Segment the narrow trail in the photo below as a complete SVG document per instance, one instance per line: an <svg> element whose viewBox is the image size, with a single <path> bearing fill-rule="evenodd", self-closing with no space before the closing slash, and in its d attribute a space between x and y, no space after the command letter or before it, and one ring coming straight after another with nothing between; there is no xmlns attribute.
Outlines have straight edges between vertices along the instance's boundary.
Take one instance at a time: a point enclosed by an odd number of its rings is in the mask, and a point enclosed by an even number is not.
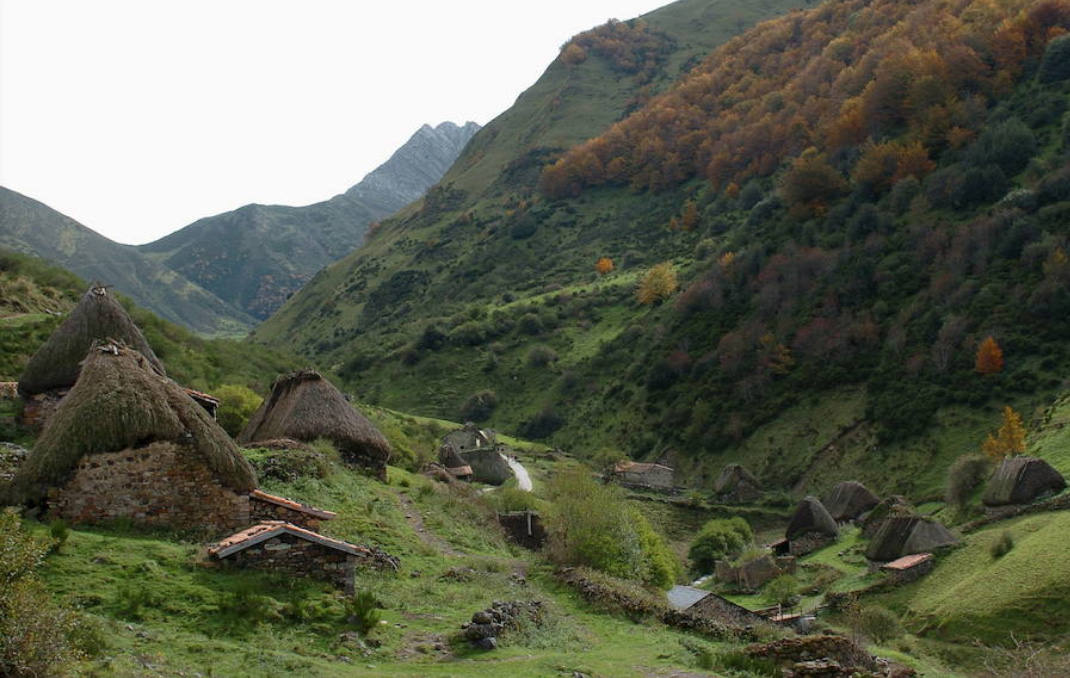
<svg viewBox="0 0 1070 678"><path fill-rule="evenodd" d="M533 488L532 482L526 468L515 459L507 456L505 458L509 466L517 480L519 490L530 492Z"/></svg>
<svg viewBox="0 0 1070 678"><path fill-rule="evenodd" d="M412 527L422 541L429 546L446 555L457 557L463 557L469 555L456 549L446 541L428 530L417 507L410 497L403 493L398 494L403 514L406 520Z"/></svg>

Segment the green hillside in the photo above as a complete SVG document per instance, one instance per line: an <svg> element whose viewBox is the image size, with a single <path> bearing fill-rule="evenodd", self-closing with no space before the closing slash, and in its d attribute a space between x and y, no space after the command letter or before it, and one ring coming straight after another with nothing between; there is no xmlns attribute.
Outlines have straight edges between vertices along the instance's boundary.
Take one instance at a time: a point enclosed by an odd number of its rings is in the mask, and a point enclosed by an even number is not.
<svg viewBox="0 0 1070 678"><path fill-rule="evenodd" d="M133 247L113 242L70 218L37 201L0 186L0 247L44 258L89 280L96 280L116 287L143 307L152 309L160 316L206 335L241 335L254 323L251 317L169 268L142 255Z"/></svg>
<svg viewBox="0 0 1070 678"><path fill-rule="evenodd" d="M723 3L678 2L635 22L607 25L576 37L517 104L477 135L462 158L425 200L384 223L361 250L321 273L251 337L258 343L290 346L334 372L366 401L437 417L485 417L490 425L590 455L622 453L647 459L674 448L693 483L704 485L731 459L754 465L769 484L787 491L819 490L838 480L845 467L876 487L924 497L940 493L949 461L978 447L1007 403L1030 415L1055 395L1070 356L1065 352L1065 211L1067 207L1065 38L1047 42L1068 22L1065 3L1046 3L1048 15L1021 2L990 15L935 0L921 5L882 3L882 12L851 24L855 4L833 2L762 24L709 54L709 47L742 26ZM608 182L576 185L564 196L539 191L540 177L564 148L636 110L608 133L569 151L558 165L571 168L615 144L664 168L676 161L669 142L726 109L747 118L748 145L761 139L763 105L772 113L797 100L817 111L843 104L822 79L836 76L828 56L857 61L862 73L907 79L884 94L899 112L913 85L891 41L867 38L878 28L913 44L912 50L936 49L936 32L918 29L934 13L956 27L952 40L939 44L938 58L990 59L989 70L947 106L969 126L951 134L928 114L890 118L860 142L848 140L809 151L776 147L767 164L739 170L741 183L716 184L679 164L669 181L630 188ZM659 262L670 262L680 290L647 304L636 301L636 287ZM1002 348L1005 364L992 375L975 372L975 349L990 334ZM687 109L708 71L721 88L714 112ZM1006 57L996 47L1012 37L1026 46ZM594 267L602 256L612 259L613 270L601 276ZM470 407L489 390L493 408ZM930 66L934 73L957 73L951 66ZM778 82L788 100L771 99ZM686 65L699 65L672 87ZM931 141L941 128L951 141Z"/></svg>

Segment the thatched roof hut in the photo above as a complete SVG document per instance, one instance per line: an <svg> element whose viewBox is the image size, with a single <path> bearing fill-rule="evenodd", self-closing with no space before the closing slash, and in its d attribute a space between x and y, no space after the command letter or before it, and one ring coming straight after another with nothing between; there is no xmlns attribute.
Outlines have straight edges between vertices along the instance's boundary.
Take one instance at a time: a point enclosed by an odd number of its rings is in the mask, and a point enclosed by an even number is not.
<svg viewBox="0 0 1070 678"><path fill-rule="evenodd" d="M714 491L721 500L739 503L754 501L761 496L761 485L757 478L747 469L739 464L733 463L724 466L714 484Z"/></svg>
<svg viewBox="0 0 1070 678"><path fill-rule="evenodd" d="M48 339L29 360L19 380L19 391L25 395L34 395L57 389L71 388L77 381L81 364L95 341L119 341L140 353L156 373L165 374L163 365L155 355L141 331L115 297L105 287L94 284Z"/></svg>
<svg viewBox="0 0 1070 678"><path fill-rule="evenodd" d="M890 495L873 507L861 522L862 536L872 538L886 518L892 515L910 515L914 513L914 509L906 498L900 495Z"/></svg>
<svg viewBox="0 0 1070 678"><path fill-rule="evenodd" d="M329 439L338 447L344 459L383 473L391 452L390 444L371 422L353 408L336 387L314 370L303 370L282 376L275 381L270 395L253 415L237 440L243 444L282 438L290 438L306 442L321 438Z"/></svg>
<svg viewBox="0 0 1070 678"><path fill-rule="evenodd" d="M846 521L855 519L863 513L877 506L880 502L879 498L861 483L856 481L847 481L836 484L823 503L835 521Z"/></svg>
<svg viewBox="0 0 1070 678"><path fill-rule="evenodd" d="M985 505L993 506L1028 504L1044 494L1061 492L1068 485L1062 475L1043 459L1025 456L1006 457L988 481L982 500Z"/></svg>
<svg viewBox="0 0 1070 678"><path fill-rule="evenodd" d="M19 502L42 500L52 488L64 487L84 467L94 469L92 474L107 485L113 476L131 473L141 481L158 483L153 492L185 491L183 487L192 488L186 496L197 501L202 498L196 485L215 484L223 493L244 494L258 485L253 470L224 430L174 382L158 373L151 361L133 349L106 343L92 348L82 363L80 378L49 420L31 452L12 482L13 499ZM203 470L202 476L155 478L163 472L148 457L157 453L169 455L181 473ZM92 461L99 455L128 452L121 459L109 460L109 469L102 469ZM112 489L100 489L100 503L119 501L122 497L108 496ZM87 483L86 491L92 491L92 483ZM141 454L152 447L153 453Z"/></svg>
<svg viewBox="0 0 1070 678"><path fill-rule="evenodd" d="M874 561L891 561L909 555L929 552L958 543L958 539L945 527L937 521L916 515L892 515L885 519L871 541L865 556Z"/></svg>
<svg viewBox="0 0 1070 678"><path fill-rule="evenodd" d="M831 537L838 537L838 528L836 522L825 507L816 497L806 496L798 505L786 531L785 535L790 541L807 534L816 533Z"/></svg>

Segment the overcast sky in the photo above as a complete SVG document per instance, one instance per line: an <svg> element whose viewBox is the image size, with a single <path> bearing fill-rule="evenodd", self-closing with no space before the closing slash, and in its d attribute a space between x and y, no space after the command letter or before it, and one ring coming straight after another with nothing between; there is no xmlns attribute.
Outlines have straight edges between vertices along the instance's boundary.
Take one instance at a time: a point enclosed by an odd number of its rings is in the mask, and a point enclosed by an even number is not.
<svg viewBox="0 0 1070 678"><path fill-rule="evenodd" d="M275 0L0 0L0 184L43 202L117 241L136 244L151 241L198 219L252 202L298 205L321 201L345 190L385 160L423 123L490 121L537 79L569 37L612 18L627 19L667 4L669 0L542 0L533 4L499 0L407 1Z"/></svg>

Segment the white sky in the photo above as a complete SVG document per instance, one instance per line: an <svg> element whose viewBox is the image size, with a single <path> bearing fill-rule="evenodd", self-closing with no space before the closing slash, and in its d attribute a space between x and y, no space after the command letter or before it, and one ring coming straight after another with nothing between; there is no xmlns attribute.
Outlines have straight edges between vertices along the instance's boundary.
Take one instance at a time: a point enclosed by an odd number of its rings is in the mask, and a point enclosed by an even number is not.
<svg viewBox="0 0 1070 678"><path fill-rule="evenodd" d="M0 184L43 202L117 241L135 244L149 242L198 219L252 202L299 205L320 201L345 190L389 157L422 123L490 121L539 77L568 37L613 18L628 19L666 4L670 0L541 0L530 4L499 0L382 0L375 2L348 0L0 0Z"/></svg>

